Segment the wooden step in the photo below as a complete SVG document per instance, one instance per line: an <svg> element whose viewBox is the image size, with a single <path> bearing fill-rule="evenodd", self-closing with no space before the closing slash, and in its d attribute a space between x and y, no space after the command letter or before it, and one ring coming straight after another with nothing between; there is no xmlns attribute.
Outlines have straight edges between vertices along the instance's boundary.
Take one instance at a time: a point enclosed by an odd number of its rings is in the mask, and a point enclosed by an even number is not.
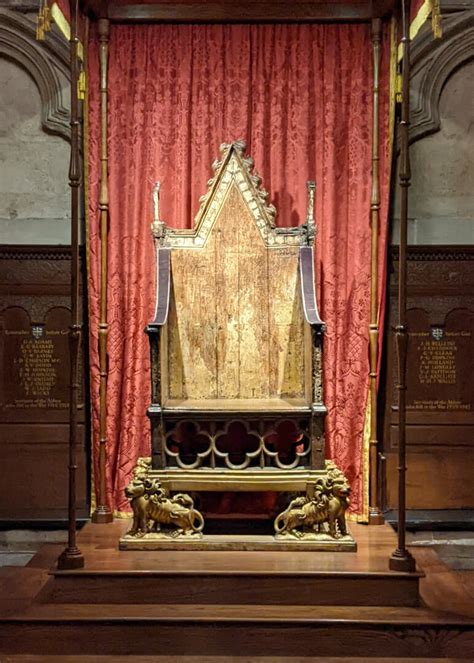
<svg viewBox="0 0 474 663"><path fill-rule="evenodd" d="M332 605L375 606L398 606L413 607L419 605L419 573L413 574L374 573L328 572L245 572L230 568L226 572L200 571L174 572L169 570L108 572L103 571L55 572L52 581L47 585L39 598L42 602L59 603L158 604L227 604L231 601L237 605L275 605L328 606Z"/></svg>
<svg viewBox="0 0 474 663"><path fill-rule="evenodd" d="M321 553L238 553L200 552L120 553L116 543L127 523L118 523L108 526L90 526L80 538L80 546L85 555L86 569L48 573L44 566L53 563L59 551L47 546L28 569L4 572L0 595L0 662L15 656L39 656L56 660L102 660L105 655L119 661L128 657L151 657L156 661L217 662L221 659L249 662L282 663L323 660L329 663L329 657L359 657L359 661L376 657L460 658L472 660L474 648L474 617L469 589L428 551L415 551L426 576L391 573L386 564L395 542L393 532L387 527L367 528L353 525L359 544L358 554L331 555ZM378 602L387 599L373 596L384 584L394 593L406 581L408 594L419 584L422 598L433 607L361 605L370 596ZM332 605L318 604L332 594ZM104 595L116 597L105 604Z"/></svg>
<svg viewBox="0 0 474 663"><path fill-rule="evenodd" d="M85 655L73 656L53 655L49 656L16 654L7 656L2 659L2 663L229 663L229 656L221 656L211 657L205 656L111 656L107 655L91 656ZM332 657L281 656L263 657L232 656L231 663L367 663L367 657ZM376 663L417 663L439 663L439 657L418 659L402 657L377 657L370 660ZM441 663L471 663L470 660L455 658L443 658Z"/></svg>
<svg viewBox="0 0 474 663"><path fill-rule="evenodd" d="M27 566L23 567L10 566L0 567L0 598L27 598L32 598L36 596L40 590L49 580L50 576L46 570Z"/></svg>
<svg viewBox="0 0 474 663"><path fill-rule="evenodd" d="M398 573L388 570L388 559L396 543L393 531L387 526L377 527L375 532L366 527L350 523L359 545L358 552L339 554L321 552L271 551L120 551L117 543L131 523L118 520L111 525L88 525L81 532L80 545L85 557L85 568L71 571L52 570L52 579L40 596L40 601L53 603L162 604L229 604L244 605L397 606L414 607L419 604L419 583L422 573Z"/></svg>
<svg viewBox="0 0 474 663"><path fill-rule="evenodd" d="M33 606L22 614L6 616L0 621L0 651L5 654L38 653L45 655L104 655L223 656L273 657L350 656L369 657L374 655L416 657L443 656L466 658L474 652L474 621L421 608L309 606L163 605L88 605L64 604L60 606Z"/></svg>

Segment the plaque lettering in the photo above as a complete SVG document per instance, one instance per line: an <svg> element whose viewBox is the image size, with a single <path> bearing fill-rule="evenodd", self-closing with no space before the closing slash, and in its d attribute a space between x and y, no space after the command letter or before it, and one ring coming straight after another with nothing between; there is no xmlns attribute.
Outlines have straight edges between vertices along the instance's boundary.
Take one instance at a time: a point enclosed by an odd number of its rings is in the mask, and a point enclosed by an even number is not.
<svg viewBox="0 0 474 663"><path fill-rule="evenodd" d="M454 340L426 340L421 342L417 349L420 354L419 375L419 382L422 384L441 384L445 385L456 384L456 358L457 346Z"/></svg>
<svg viewBox="0 0 474 663"><path fill-rule="evenodd" d="M46 330L40 335L27 330L4 330L4 331L6 343L4 358L7 382L12 387L4 390L5 400L3 406L6 410L19 409L68 409L67 392L68 372L64 370L65 359L67 367L67 329L59 330Z"/></svg>
<svg viewBox="0 0 474 663"><path fill-rule="evenodd" d="M472 408L472 390L469 386L470 382L468 357L472 346L472 332L467 330L449 331L442 329L442 333L433 334L427 331L415 331L410 333L410 338L414 341L409 349L407 405L408 410L429 411L448 411L469 412Z"/></svg>
<svg viewBox="0 0 474 663"><path fill-rule="evenodd" d="M54 349L53 343L51 339L26 339L22 341L20 351L22 355L18 358L19 368L19 377L26 396L49 396L52 388L56 383L56 375L55 364L59 364L59 359L53 357Z"/></svg>

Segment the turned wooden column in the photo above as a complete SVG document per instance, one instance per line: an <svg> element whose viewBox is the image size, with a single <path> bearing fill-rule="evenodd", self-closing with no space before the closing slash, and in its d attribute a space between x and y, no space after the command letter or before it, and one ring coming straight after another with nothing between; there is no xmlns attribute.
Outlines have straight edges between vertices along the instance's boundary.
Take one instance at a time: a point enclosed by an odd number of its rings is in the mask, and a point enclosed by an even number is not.
<svg viewBox="0 0 474 663"><path fill-rule="evenodd" d="M379 331L378 302L378 247L380 204L380 185L379 166L380 158L379 135L379 87L382 26L381 19L372 19L373 87L372 157L372 180L370 214L371 230L371 281L369 338L370 348L370 443L369 460L370 474L369 497L369 524L374 525L383 524L384 520L379 503L377 419L377 378Z"/></svg>
<svg viewBox="0 0 474 663"><path fill-rule="evenodd" d="M99 192L101 262L100 279L100 302L99 339L99 371L100 375L99 398L99 472L96 478L97 484L97 505L92 517L92 523L109 523L113 521L113 515L107 503L106 496L107 424L107 376L108 372L107 357L108 324L107 319L107 276L109 197L108 186L107 110L108 80L108 60L109 20L101 17L98 21L99 43L100 85L100 194Z"/></svg>
<svg viewBox="0 0 474 663"><path fill-rule="evenodd" d="M409 153L409 118L410 106L409 102L410 54L410 38L409 34L410 0L401 0L403 29L402 45L403 49L402 72L402 91L401 114L399 125L400 148L399 167L400 217L399 260L398 321L395 332L398 361L398 441L398 544L389 561L389 569L397 571L414 571L416 567L415 560L407 549L405 537L406 515L406 382L406 370L408 335L406 310L407 282L407 234L408 212L408 191L411 181L411 175Z"/></svg>
<svg viewBox="0 0 474 663"><path fill-rule="evenodd" d="M71 323L69 329L70 361L69 443L68 489L68 541L67 546L58 559L58 568L63 569L83 568L84 564L84 557L76 543L77 528L76 523L76 495L78 394L79 388L79 356L81 336L81 325L79 309L80 289L79 278L79 195L81 183L80 142L80 127L78 95L78 78L79 80L77 22L78 0L71 0L70 4L71 24L70 47L71 105L70 115L71 141L69 172L69 184L71 191Z"/></svg>

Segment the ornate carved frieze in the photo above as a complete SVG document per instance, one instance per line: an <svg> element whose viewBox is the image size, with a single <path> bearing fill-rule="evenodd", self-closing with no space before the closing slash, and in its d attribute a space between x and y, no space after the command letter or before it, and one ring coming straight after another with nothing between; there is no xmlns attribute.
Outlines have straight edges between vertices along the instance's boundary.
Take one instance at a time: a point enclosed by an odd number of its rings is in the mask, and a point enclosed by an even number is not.
<svg viewBox="0 0 474 663"><path fill-rule="evenodd" d="M12 306L18 306L27 311L32 322L42 322L47 314L51 309L60 307L70 309L70 297L69 293L71 253L69 247L52 247L0 246L0 284L0 311ZM48 291L54 283L54 292Z"/></svg>
<svg viewBox="0 0 474 663"><path fill-rule="evenodd" d="M466 246L432 246L409 247L407 255L408 264L407 279L409 287L409 298L414 292L427 287L434 297L441 291L451 290L450 294L465 297L470 295L465 286L474 286L474 271L469 264L474 258L474 247ZM392 246L390 250L390 286L394 293L398 285L398 271L396 267L398 260L398 247ZM434 286L434 277L437 281Z"/></svg>
<svg viewBox="0 0 474 663"><path fill-rule="evenodd" d="M27 261L36 260L52 261L65 260L71 260L71 251L69 247L63 247L59 246L55 247L31 246L26 247L19 245L2 245L0 248L0 260L23 260Z"/></svg>
<svg viewBox="0 0 474 663"><path fill-rule="evenodd" d="M407 259L409 262L420 261L455 261L474 260L474 246L455 246L426 245L424 246L419 245L408 247L407 254ZM393 245L389 248L391 261L398 261L398 246Z"/></svg>

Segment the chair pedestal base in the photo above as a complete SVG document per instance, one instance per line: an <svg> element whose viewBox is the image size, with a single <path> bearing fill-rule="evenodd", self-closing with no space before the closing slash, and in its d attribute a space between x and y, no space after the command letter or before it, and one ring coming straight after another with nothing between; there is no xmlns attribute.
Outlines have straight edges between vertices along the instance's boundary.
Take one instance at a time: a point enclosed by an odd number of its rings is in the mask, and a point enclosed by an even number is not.
<svg viewBox="0 0 474 663"><path fill-rule="evenodd" d="M324 470L297 468L284 470L277 468L248 468L244 469L202 468L184 470L179 468L151 469L151 458L139 458L132 480L125 490L133 512L132 528L120 539L120 548L124 550L178 550L183 549L206 550L312 550L355 551L358 547L346 527L345 513L349 505L350 488L344 475L332 461L326 461ZM205 527L204 518L195 506L194 500L189 491L197 492L234 491L273 491L292 494L287 506L274 520L274 536L205 535L203 531ZM294 497L297 492L305 494Z"/></svg>
<svg viewBox="0 0 474 663"><path fill-rule="evenodd" d="M357 544L350 533L343 537L334 539L327 534L313 540L281 538L262 535L231 535L227 534L217 535L204 535L198 538L190 537L175 538L169 537L160 538L156 534L150 533L141 538L136 538L124 536L120 539L119 546L120 550L188 550L211 551L304 551L309 552L313 551L328 552L357 552Z"/></svg>

